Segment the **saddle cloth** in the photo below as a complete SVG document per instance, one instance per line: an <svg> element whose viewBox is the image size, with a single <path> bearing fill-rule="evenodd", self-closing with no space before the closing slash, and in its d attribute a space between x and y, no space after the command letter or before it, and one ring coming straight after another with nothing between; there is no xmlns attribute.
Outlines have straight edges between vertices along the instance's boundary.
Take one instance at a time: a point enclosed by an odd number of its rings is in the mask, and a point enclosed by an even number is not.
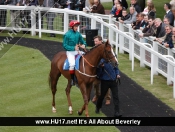
<svg viewBox="0 0 175 132"><path fill-rule="evenodd" d="M81 57L78 53L75 57L75 69L78 70L79 70L79 61ZM63 66L63 70L69 70L69 64L68 59L66 59Z"/></svg>

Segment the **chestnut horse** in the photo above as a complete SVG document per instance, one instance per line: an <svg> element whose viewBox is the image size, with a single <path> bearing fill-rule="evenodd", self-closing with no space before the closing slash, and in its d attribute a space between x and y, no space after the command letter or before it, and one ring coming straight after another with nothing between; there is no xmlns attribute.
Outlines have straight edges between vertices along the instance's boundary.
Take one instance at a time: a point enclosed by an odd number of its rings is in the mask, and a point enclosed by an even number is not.
<svg viewBox="0 0 175 132"><path fill-rule="evenodd" d="M88 104L90 99L90 95L92 87L92 85L96 78L96 70L97 66L102 58L103 58L113 64L113 66L116 66L117 64L117 60L112 48L108 41L104 44L101 44L97 46L95 46L89 51L80 58L79 69L80 70L75 70L75 75L78 81L78 85L82 94L84 102L84 104L80 110L79 109L78 113L80 116L85 109L85 113L86 117L89 117L88 108ZM56 85L57 87L57 82L61 74L68 80L68 83L66 89L65 89L67 97L69 109L69 114L72 114L73 110L72 109L72 105L70 97L71 82L71 78L70 74L68 70L63 70L63 66L65 61L67 57L66 55L66 51L61 51L55 55L51 63L51 68L49 78L49 82L51 89L53 97L52 106L52 111L55 112L56 112L55 103L55 95L57 90Z"/></svg>

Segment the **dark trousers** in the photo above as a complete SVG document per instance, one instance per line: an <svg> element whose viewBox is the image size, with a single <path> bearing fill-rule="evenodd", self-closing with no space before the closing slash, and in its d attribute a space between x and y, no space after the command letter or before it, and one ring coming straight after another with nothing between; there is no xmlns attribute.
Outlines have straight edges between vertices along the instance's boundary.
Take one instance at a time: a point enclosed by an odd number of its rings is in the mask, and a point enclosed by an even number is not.
<svg viewBox="0 0 175 132"><path fill-rule="evenodd" d="M113 81L101 80L101 94L98 99L97 102L96 106L98 109L102 107L103 100L109 88L111 89L112 97L113 95L114 110L114 114L119 113L119 105L118 90L118 85L116 81Z"/></svg>

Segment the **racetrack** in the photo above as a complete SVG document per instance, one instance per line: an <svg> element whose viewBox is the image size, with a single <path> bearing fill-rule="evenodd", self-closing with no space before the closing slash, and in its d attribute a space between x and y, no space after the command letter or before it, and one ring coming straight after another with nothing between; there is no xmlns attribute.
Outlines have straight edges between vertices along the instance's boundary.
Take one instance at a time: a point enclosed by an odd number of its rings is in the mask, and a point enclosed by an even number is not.
<svg viewBox="0 0 175 132"><path fill-rule="evenodd" d="M152 94L145 90L135 82L133 81L124 74L121 72L122 79L121 82L122 83L119 88L120 107L121 113L122 113L124 117L174 117L175 115L175 111L173 110L165 104L163 103L152 95ZM23 38L17 43L20 45L40 50L49 60L51 60L55 54L63 49L61 45L61 43L50 41L35 39ZM123 132L144 132L148 131L169 132L173 132L175 131L175 127L167 127L163 126L153 127L132 127L120 126L116 128L118 128ZM106 114L106 116L112 116L113 114L113 105L111 101L111 105L107 106L103 105L102 112ZM19 38L15 38L11 43L15 43ZM4 38L5 37L0 37L1 42ZM91 97L92 99L93 94L92 92Z"/></svg>

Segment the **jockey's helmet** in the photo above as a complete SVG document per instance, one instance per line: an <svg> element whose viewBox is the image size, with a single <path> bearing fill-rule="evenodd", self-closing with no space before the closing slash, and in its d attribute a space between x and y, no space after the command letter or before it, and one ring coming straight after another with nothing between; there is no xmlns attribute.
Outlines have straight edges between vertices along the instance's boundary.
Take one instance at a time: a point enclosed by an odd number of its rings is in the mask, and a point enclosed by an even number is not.
<svg viewBox="0 0 175 132"><path fill-rule="evenodd" d="M72 20L69 24L70 27L72 27L76 25L81 25L79 24L81 23L76 20Z"/></svg>

